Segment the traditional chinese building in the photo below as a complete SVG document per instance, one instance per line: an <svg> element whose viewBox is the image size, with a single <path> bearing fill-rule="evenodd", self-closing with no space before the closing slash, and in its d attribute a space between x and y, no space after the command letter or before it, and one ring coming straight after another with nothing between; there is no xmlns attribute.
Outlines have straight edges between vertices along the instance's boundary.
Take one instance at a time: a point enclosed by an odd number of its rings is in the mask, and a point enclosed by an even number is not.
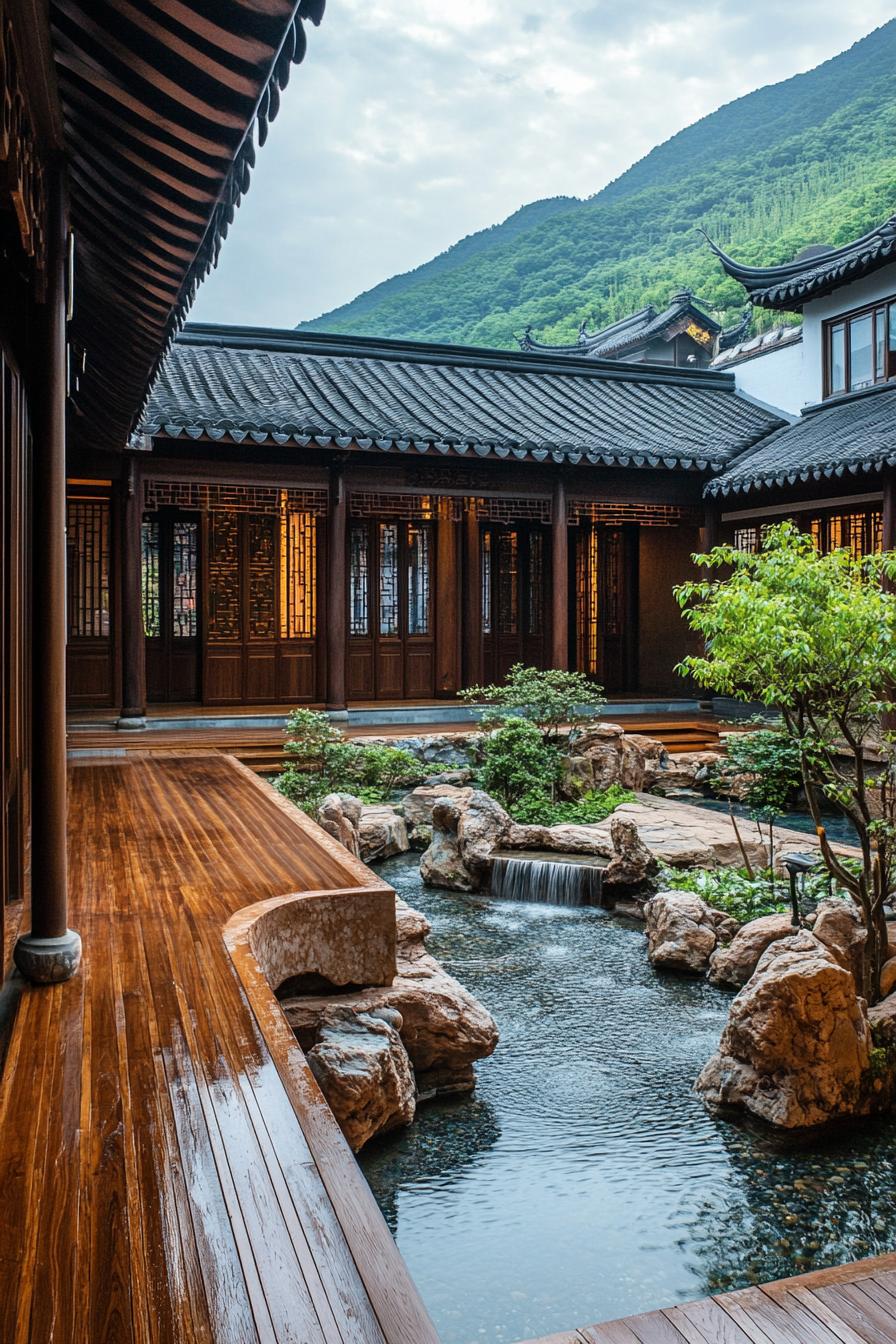
<svg viewBox="0 0 896 1344"><path fill-rule="evenodd" d="M802 326L793 336L778 338L730 363L741 393L765 401L773 396L791 420L708 482L705 494L718 505L721 526L743 546L754 547L766 523L790 516L813 535L822 550L847 544L858 554L894 545L893 469L896 464L896 219L896 215L855 241L837 248L811 247L790 263L764 268L742 266L716 247L724 270L743 285L751 305L784 313L802 313Z"/></svg>
<svg viewBox="0 0 896 1344"><path fill-rule="evenodd" d="M719 353L738 343L749 330L751 311L746 309L740 324L725 330L695 298L691 290L681 290L672 295L667 306L661 310L649 305L599 330L588 331L586 322L582 324L576 343L571 345L553 345L537 341L528 327L519 344L524 352L619 360L630 363L645 363L702 368L708 367Z"/></svg>

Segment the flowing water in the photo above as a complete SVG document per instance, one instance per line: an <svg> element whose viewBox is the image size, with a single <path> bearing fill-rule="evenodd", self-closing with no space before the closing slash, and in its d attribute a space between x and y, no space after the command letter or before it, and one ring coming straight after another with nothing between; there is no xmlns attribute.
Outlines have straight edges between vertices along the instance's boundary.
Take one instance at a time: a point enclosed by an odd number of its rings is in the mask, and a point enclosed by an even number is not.
<svg viewBox="0 0 896 1344"><path fill-rule="evenodd" d="M593 862L561 860L551 857L534 858L527 856L498 856L493 859L489 894L494 899L519 900L565 906L601 905L602 892L602 869Z"/></svg>
<svg viewBox="0 0 896 1344"><path fill-rule="evenodd" d="M498 901L427 890L420 885L414 855L383 864L379 871L434 924L429 947L492 1010L502 1034L497 1053L480 1064L474 1097L422 1106L413 1127L369 1146L360 1163L446 1344L516 1341L896 1248L896 1123L866 1124L801 1149L788 1149L766 1134L710 1118L690 1088L717 1043L729 997L702 981L659 976L648 967L640 927L600 909Z"/></svg>

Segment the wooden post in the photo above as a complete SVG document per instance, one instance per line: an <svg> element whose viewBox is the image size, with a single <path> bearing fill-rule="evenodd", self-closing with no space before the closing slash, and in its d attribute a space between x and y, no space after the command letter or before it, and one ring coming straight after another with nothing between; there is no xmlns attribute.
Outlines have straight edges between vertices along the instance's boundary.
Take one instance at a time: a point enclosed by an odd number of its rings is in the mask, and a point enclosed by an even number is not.
<svg viewBox="0 0 896 1344"><path fill-rule="evenodd" d="M145 639L142 606L141 555L142 544L141 533L143 506L143 485L138 464L133 458L128 458L120 493L121 541L121 560L122 686L122 702L117 725L119 729L139 729L145 727L146 689Z"/></svg>
<svg viewBox="0 0 896 1344"><path fill-rule="evenodd" d="M564 480L559 476L554 487L552 527L552 587L551 610L551 667L565 671L568 667L569 648L568 553L568 529L566 492Z"/></svg>
<svg viewBox="0 0 896 1344"><path fill-rule="evenodd" d="M61 172L58 166L52 171L48 218L48 284L37 347L36 370L39 382L34 404L33 505L35 516L32 574L32 687L31 930L19 938L14 951L15 964L24 976L38 983L54 983L67 979L78 969L81 952L80 936L68 928L67 871L66 639L67 635L66 590L66 263L67 219Z"/></svg>
<svg viewBox="0 0 896 1344"><path fill-rule="evenodd" d="M443 497L438 503L436 530L436 566L437 592L432 595L435 617L436 693L448 697L455 696L459 688L458 648L459 624L459 596L457 528L452 516L452 499Z"/></svg>
<svg viewBox="0 0 896 1344"><path fill-rule="evenodd" d="M463 658L463 686L468 687L481 684L483 679L483 648L481 574L481 544L479 522L475 498L466 501L464 524Z"/></svg>
<svg viewBox="0 0 896 1344"><path fill-rule="evenodd" d="M705 554L719 544L720 511L717 504L707 501L705 506L704 523L701 533L700 545Z"/></svg>
<svg viewBox="0 0 896 1344"><path fill-rule="evenodd" d="M344 472L342 466L333 467L331 474L328 526L327 606L324 616L327 623L327 682L326 705L328 710L340 712L346 710L346 611L348 599L346 569L346 529L347 507Z"/></svg>
<svg viewBox="0 0 896 1344"><path fill-rule="evenodd" d="M896 473L891 469L884 469L882 482L883 490L882 523L882 548L884 552L896 550ZM887 591L893 591L896 586L892 580L885 579L884 583Z"/></svg>

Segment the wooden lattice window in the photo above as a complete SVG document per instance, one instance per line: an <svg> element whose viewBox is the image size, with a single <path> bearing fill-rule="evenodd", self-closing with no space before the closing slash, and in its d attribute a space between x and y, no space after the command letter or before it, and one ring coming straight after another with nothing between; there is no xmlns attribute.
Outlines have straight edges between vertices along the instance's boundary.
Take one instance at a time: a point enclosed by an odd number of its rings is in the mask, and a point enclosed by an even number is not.
<svg viewBox="0 0 896 1344"><path fill-rule="evenodd" d="M408 599L408 635L428 635L430 631L430 589L431 585L430 540L430 529L426 526L408 524L408 554L407 577Z"/></svg>
<svg viewBox="0 0 896 1344"><path fill-rule="evenodd" d="M527 617L528 621L528 635L537 636L543 634L544 618L544 537L541 532L533 531L529 535L529 578L527 599L528 605Z"/></svg>
<svg viewBox="0 0 896 1344"><path fill-rule="evenodd" d="M160 600L160 558L159 523L155 518L142 521L141 532L141 579L142 607L144 632L147 638L158 638L161 633Z"/></svg>
<svg viewBox="0 0 896 1344"><path fill-rule="evenodd" d="M199 526L197 522L178 519L173 522L171 547L172 563L172 635L176 638L195 638L198 630L197 583Z"/></svg>
<svg viewBox="0 0 896 1344"><path fill-rule="evenodd" d="M369 538L367 524L353 525L350 530L349 597L349 627L351 636L366 637L370 635L369 607L370 587L370 569Z"/></svg>
<svg viewBox="0 0 896 1344"><path fill-rule="evenodd" d="M208 529L208 637L210 642L237 642L241 640L239 515L228 511L215 511L209 514Z"/></svg>
<svg viewBox="0 0 896 1344"><path fill-rule="evenodd" d="M283 639L314 639L316 632L317 554L317 520L313 513L283 509L280 518L280 634Z"/></svg>
<svg viewBox="0 0 896 1344"><path fill-rule="evenodd" d="M746 553L755 553L759 551L760 537L760 529L754 525L735 529L733 545L736 550Z"/></svg>
<svg viewBox="0 0 896 1344"><path fill-rule="evenodd" d="M386 637L397 636L399 632L399 532L398 525L394 523L380 523L379 528L379 550L378 554L379 576L379 634Z"/></svg>
<svg viewBox="0 0 896 1344"><path fill-rule="evenodd" d="M498 533L497 557L498 573L498 610L497 615L498 633L502 635L516 635L519 629L518 588L519 536L515 530Z"/></svg>
<svg viewBox="0 0 896 1344"><path fill-rule="evenodd" d="M67 572L68 638L73 639L108 638L110 634L110 590L109 567L110 506L108 499L72 499L67 502Z"/></svg>
<svg viewBox="0 0 896 1344"><path fill-rule="evenodd" d="M582 670L589 676L599 675L599 604L600 596L599 573L599 545L597 528L590 528L585 531L576 554L576 582L578 641Z"/></svg>
<svg viewBox="0 0 896 1344"><path fill-rule="evenodd" d="M492 535L490 531L486 531L482 534L481 543L481 596L482 630L484 634L491 634L493 626L492 607Z"/></svg>

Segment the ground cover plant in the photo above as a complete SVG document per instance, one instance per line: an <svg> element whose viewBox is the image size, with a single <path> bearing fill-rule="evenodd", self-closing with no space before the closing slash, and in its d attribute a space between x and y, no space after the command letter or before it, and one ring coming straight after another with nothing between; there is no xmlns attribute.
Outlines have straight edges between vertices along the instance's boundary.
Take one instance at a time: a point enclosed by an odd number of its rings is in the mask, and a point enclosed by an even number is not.
<svg viewBox="0 0 896 1344"><path fill-rule="evenodd" d="M409 751L385 745L359 744L350 742L325 714L306 709L296 709L288 719L285 749L291 760L274 784L278 790L310 815L315 814L325 795L334 792L350 793L367 803L386 803L395 791L421 783L427 771Z"/></svg>
<svg viewBox="0 0 896 1344"><path fill-rule="evenodd" d="M714 692L777 709L788 737L798 750L803 788L818 833L822 860L835 881L856 903L866 930L862 994L871 1004L880 998L880 971L889 954L885 911L896 877L896 738L892 730L896 674L896 552L856 558L846 549L820 556L810 538L788 522L768 528L758 553L743 553L726 544L694 559L706 576L675 589L690 627L703 638L705 653L685 658L679 669ZM854 826L862 859L857 868L844 862L828 841L821 810L827 803ZM878 761L872 769L867 758L872 743Z"/></svg>
<svg viewBox="0 0 896 1344"><path fill-rule="evenodd" d="M727 914L742 924L766 915L791 912L788 885L768 869L757 871L725 868L711 869L664 869L657 878L660 889L688 891L698 895L706 904ZM832 894L830 876L820 870L806 875L803 896L807 907Z"/></svg>

